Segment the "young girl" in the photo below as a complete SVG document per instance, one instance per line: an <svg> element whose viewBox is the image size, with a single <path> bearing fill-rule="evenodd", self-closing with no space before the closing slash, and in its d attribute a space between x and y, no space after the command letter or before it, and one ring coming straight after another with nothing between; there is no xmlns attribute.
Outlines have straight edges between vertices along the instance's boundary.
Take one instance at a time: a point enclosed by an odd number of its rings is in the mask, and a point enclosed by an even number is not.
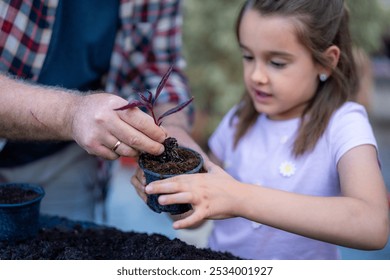
<svg viewBox="0 0 390 280"><path fill-rule="evenodd" d="M178 176L166 180L153 182L145 188L146 194L163 193L159 199L160 204L189 203L193 204L193 211L172 225L177 229L193 227L206 219L215 219L213 231L209 239L210 249L221 251L228 251L240 257L251 259L339 259L337 245L369 250L383 248L387 242L389 231L388 209L385 186L378 161L376 142L364 108L356 103L352 102L357 85L356 71L352 56L351 42L348 27L348 12L342 0L248 0L243 7L237 20L237 36L243 59L244 78L246 93L240 103L227 114L209 141L212 157L223 166L224 170L211 163L206 166L208 173ZM144 191L138 182L139 194Z"/></svg>

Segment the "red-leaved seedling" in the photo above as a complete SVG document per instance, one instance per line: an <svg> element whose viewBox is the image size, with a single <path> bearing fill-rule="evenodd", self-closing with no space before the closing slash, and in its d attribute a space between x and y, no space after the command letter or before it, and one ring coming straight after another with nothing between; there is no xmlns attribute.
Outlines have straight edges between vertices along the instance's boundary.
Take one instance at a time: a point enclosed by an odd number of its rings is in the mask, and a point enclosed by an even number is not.
<svg viewBox="0 0 390 280"><path fill-rule="evenodd" d="M131 100L126 106L121 107L114 110L124 110L133 108L138 107L145 107L150 113L153 118L156 125L160 126L162 122L163 118L180 111L190 104L193 100L193 97L186 101L170 109L157 118L155 114L154 107L158 98L160 95L172 71L173 67L171 65L167 72L165 73L156 89L155 96L153 94L150 90L146 90L143 94L142 92L137 92L138 97L139 95L139 100Z"/></svg>

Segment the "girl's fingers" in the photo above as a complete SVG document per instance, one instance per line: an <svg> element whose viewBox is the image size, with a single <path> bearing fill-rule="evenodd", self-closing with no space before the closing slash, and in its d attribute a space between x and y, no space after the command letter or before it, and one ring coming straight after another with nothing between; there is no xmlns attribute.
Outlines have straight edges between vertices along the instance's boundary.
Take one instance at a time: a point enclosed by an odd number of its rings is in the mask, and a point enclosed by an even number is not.
<svg viewBox="0 0 390 280"><path fill-rule="evenodd" d="M145 179L142 171L137 170L133 176L131 178L131 183L134 187L138 195L146 202L147 198L147 196L145 192Z"/></svg>
<svg viewBox="0 0 390 280"><path fill-rule="evenodd" d="M141 168L138 167L134 175L139 181L143 186L143 190L145 187L146 183L146 179L144 173Z"/></svg>
<svg viewBox="0 0 390 280"><path fill-rule="evenodd" d="M180 229L190 228L191 227L198 224L199 223L204 219L198 215L196 209L192 214L180 220L178 220L173 223L173 228L177 230Z"/></svg>
<svg viewBox="0 0 390 280"><path fill-rule="evenodd" d="M178 184L174 182L169 179L166 180L153 182L146 186L145 191L148 194L158 194L162 193L166 194L178 192L178 187L177 189Z"/></svg>
<svg viewBox="0 0 390 280"><path fill-rule="evenodd" d="M186 203L192 204L192 194L187 192L181 192L179 193L170 194L168 195L164 194L159 196L158 201L161 205L176 204L188 204Z"/></svg>

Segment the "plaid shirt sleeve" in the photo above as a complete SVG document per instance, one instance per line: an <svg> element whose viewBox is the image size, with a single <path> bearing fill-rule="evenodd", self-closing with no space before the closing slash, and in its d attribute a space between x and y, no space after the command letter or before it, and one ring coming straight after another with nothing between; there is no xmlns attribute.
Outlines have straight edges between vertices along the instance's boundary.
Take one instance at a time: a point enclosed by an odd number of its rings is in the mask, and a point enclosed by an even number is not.
<svg viewBox="0 0 390 280"><path fill-rule="evenodd" d="M37 80L43 65L48 49L54 23L56 9L58 4L58 0L47 0L43 1L0 1L0 73L7 73L27 79Z"/></svg>
<svg viewBox="0 0 390 280"><path fill-rule="evenodd" d="M106 91L118 94L125 98L132 98L132 93L148 89L154 93L155 90L161 78L172 64L174 69L169 78L163 92L156 102L165 103L169 102L178 103L188 100L188 88L187 81L183 73L185 62L182 56L182 23L181 4L180 0L121 0L120 16L121 20L121 26L117 35L113 54L111 60L110 70L107 79ZM193 112L192 108L188 112Z"/></svg>

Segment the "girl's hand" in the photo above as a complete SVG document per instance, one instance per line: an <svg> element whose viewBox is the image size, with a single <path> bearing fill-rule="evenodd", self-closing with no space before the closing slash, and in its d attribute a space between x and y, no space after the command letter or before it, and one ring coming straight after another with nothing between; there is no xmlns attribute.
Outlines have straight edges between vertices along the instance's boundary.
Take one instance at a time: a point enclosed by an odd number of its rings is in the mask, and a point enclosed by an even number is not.
<svg viewBox="0 0 390 280"><path fill-rule="evenodd" d="M137 167L137 168L134 174L131 178L131 182L135 189L137 193L146 204L147 198L147 196L145 192L146 179L145 178L144 173L141 168Z"/></svg>
<svg viewBox="0 0 390 280"><path fill-rule="evenodd" d="M145 190L147 194L164 194L159 197L159 204L164 205L179 203L188 203L192 204L193 210L191 214L173 223L173 227L176 229L186 228L197 225L205 219L220 219L229 218L235 216L235 209L238 204L237 187L241 184L235 180L218 166L208 161L208 166L206 166L207 173L184 175L177 176L167 179L153 182L146 186Z"/></svg>

